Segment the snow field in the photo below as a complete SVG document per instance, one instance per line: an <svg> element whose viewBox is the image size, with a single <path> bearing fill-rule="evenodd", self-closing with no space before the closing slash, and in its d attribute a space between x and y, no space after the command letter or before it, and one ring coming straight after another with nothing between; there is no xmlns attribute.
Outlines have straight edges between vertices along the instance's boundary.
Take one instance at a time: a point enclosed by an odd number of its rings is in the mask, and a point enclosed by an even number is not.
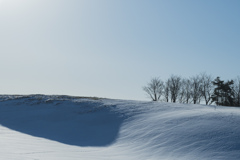
<svg viewBox="0 0 240 160"><path fill-rule="evenodd" d="M0 159L17 160L71 160L84 159L89 160L94 159L111 160L115 159L148 160L157 160L161 159L166 160L203 160L223 160L227 159L232 160L236 160L240 159L240 108L221 107L198 105L191 105L151 102L101 99L95 100L61 96L63 97L38 95L30 96L0 96Z"/></svg>

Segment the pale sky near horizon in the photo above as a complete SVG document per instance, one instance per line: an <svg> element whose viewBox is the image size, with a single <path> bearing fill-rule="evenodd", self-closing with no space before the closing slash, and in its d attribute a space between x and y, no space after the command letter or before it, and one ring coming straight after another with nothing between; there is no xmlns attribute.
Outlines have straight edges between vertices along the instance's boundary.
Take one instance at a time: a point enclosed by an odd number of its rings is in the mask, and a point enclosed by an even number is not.
<svg viewBox="0 0 240 160"><path fill-rule="evenodd" d="M215 77L219 75L223 79L233 79L240 75L239 71L240 65L240 0L228 0L149 0L0 0L0 65L1 69L0 84L0 94L60 94L80 96L95 96L107 98L142 100L149 100L141 88L153 77L159 77L164 80L173 74L188 77L204 72L211 74Z"/></svg>

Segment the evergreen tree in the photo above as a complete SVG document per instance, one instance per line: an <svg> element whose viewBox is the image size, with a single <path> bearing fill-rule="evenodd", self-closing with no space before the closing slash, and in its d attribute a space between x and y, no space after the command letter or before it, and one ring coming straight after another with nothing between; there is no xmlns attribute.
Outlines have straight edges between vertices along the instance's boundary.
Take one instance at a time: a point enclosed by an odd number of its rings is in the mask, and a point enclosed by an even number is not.
<svg viewBox="0 0 240 160"><path fill-rule="evenodd" d="M234 93L232 87L233 83L234 84L233 80L229 81L228 81L224 83L224 81L220 80L220 77L218 77L212 82L214 86L216 86L216 88L214 90L214 92L212 96L212 102L214 102L217 104L215 105L228 106L234 106Z"/></svg>

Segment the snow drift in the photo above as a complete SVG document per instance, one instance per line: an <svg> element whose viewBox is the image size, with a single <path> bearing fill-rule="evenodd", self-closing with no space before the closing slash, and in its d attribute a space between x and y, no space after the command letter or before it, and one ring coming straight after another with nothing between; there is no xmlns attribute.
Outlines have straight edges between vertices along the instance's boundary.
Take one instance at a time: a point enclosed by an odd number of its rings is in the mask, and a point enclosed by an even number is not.
<svg viewBox="0 0 240 160"><path fill-rule="evenodd" d="M41 95L19 96L7 96L0 96L0 159L12 159L16 160L33 159L51 160L100 159L138 159L169 160L180 159L184 160L201 159L211 160L240 159L240 108L222 107L198 105L191 105L151 102L132 101L89 98L84 98L65 96L49 96Z"/></svg>

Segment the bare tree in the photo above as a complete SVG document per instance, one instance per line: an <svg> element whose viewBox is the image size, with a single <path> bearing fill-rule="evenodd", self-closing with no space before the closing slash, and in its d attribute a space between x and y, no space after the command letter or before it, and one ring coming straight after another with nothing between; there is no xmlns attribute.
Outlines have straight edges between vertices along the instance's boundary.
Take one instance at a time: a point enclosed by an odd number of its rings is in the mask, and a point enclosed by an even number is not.
<svg viewBox="0 0 240 160"><path fill-rule="evenodd" d="M186 83L185 81L187 80L183 79L182 78L181 82L179 94L178 98L178 102L181 103L186 103L186 91L187 93L186 86L187 88Z"/></svg>
<svg viewBox="0 0 240 160"><path fill-rule="evenodd" d="M191 103L192 90L191 89L191 81L188 79L183 79L182 81L181 88L180 97L181 97L179 101L181 103Z"/></svg>
<svg viewBox="0 0 240 160"><path fill-rule="evenodd" d="M234 105L236 106L240 106L240 77L238 76L234 81L233 91L234 93Z"/></svg>
<svg viewBox="0 0 240 160"><path fill-rule="evenodd" d="M178 99L178 102L181 103L185 103L185 93L186 95L185 91L186 93L184 81L182 81L180 88Z"/></svg>
<svg viewBox="0 0 240 160"><path fill-rule="evenodd" d="M170 80L169 79L165 82L164 89L164 94L163 92L164 96L164 101L169 102L170 94Z"/></svg>
<svg viewBox="0 0 240 160"><path fill-rule="evenodd" d="M202 95L205 101L206 105L210 105L212 103L211 98L212 95L214 91L214 86L212 82L213 81L213 77L210 75L205 74L207 73L201 73L200 76L202 83Z"/></svg>
<svg viewBox="0 0 240 160"><path fill-rule="evenodd" d="M192 95L192 99L194 104L199 103L200 103L202 95L202 82L200 76L196 75L198 76L195 76L190 78L192 91L191 93Z"/></svg>
<svg viewBox="0 0 240 160"><path fill-rule="evenodd" d="M169 80L170 81L170 85L169 89L170 87L171 102L176 103L177 98L178 98L181 87L181 77L179 76L172 75Z"/></svg>
<svg viewBox="0 0 240 160"><path fill-rule="evenodd" d="M163 93L164 85L163 81L158 78L152 78L150 82L146 85L148 86L144 86L143 89L153 101L158 101Z"/></svg>

